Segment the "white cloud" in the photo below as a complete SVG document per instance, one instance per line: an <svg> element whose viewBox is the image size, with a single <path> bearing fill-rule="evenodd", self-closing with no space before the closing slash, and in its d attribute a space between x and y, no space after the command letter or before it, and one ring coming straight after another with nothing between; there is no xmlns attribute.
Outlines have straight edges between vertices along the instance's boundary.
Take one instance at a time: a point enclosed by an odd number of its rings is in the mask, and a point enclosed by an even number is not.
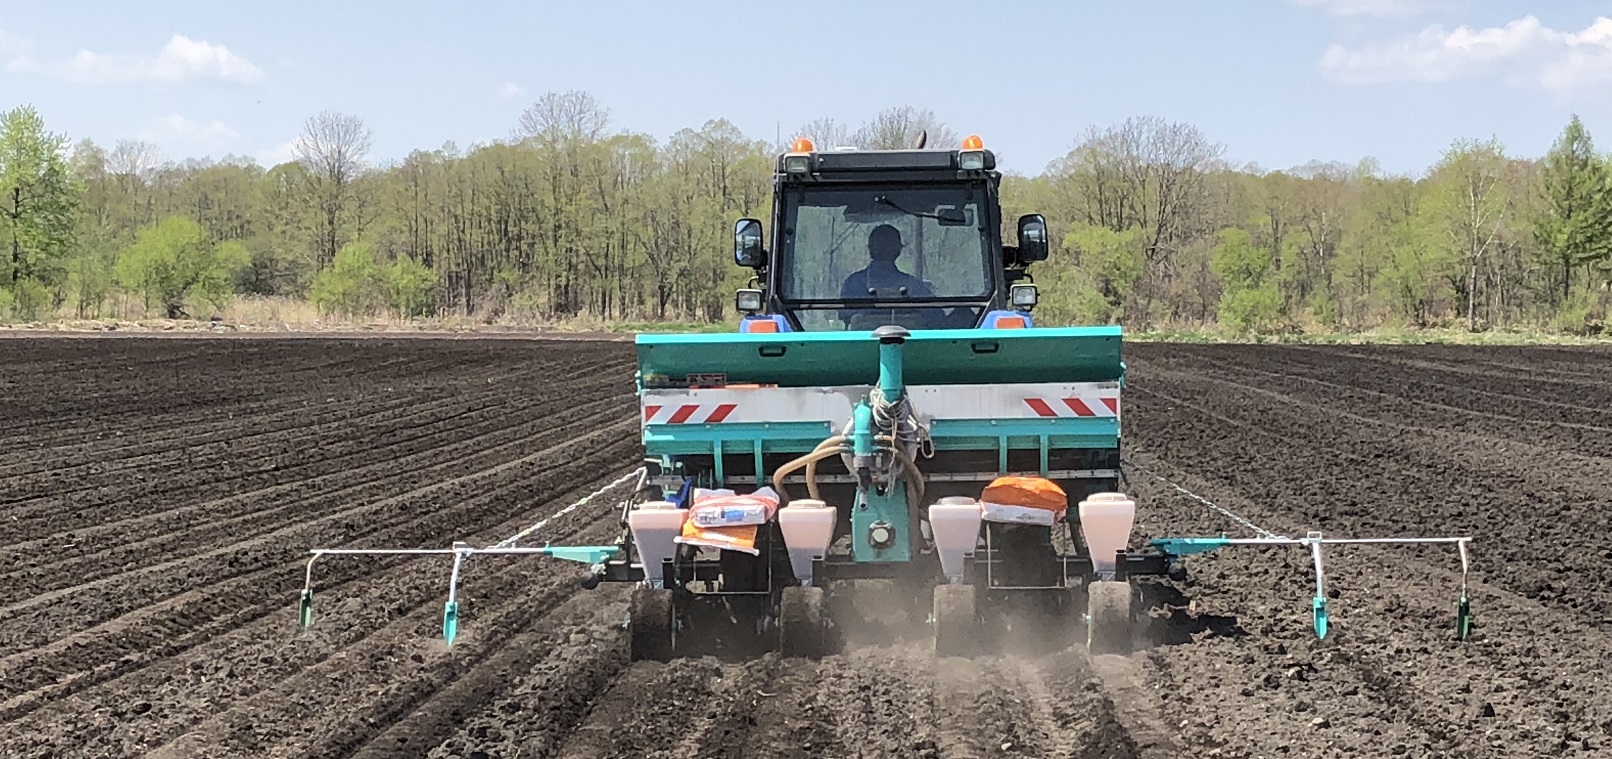
<svg viewBox="0 0 1612 759"><path fill-rule="evenodd" d="M25 70L34 64L31 54L32 48L28 40L4 30L0 28L0 61L6 71L16 72Z"/></svg>
<svg viewBox="0 0 1612 759"><path fill-rule="evenodd" d="M506 82L499 88L498 92L499 96L508 99L517 97L524 93L524 89L512 82Z"/></svg>
<svg viewBox="0 0 1612 759"><path fill-rule="evenodd" d="M1438 83L1464 78L1497 75L1512 86L1540 88L1561 94L1585 90L1596 84L1612 83L1612 18L1600 17L1582 31L1566 32L1548 27L1531 14L1501 26L1475 29L1464 25L1448 31L1441 25L1431 25L1414 35L1351 49L1337 44L1330 45L1319 65L1327 77L1343 84L1370 84L1405 81Z"/></svg>
<svg viewBox="0 0 1612 759"><path fill-rule="evenodd" d="M141 138L154 142L178 152L216 150L227 145L238 137L239 133L219 119L204 123L176 114L172 114L151 122L140 133Z"/></svg>
<svg viewBox="0 0 1612 759"><path fill-rule="evenodd" d="M264 167L271 168L293 160L296 140L292 139L268 149L260 151L253 156L258 163Z"/></svg>
<svg viewBox="0 0 1612 759"><path fill-rule="evenodd" d="M70 58L43 62L33 59L24 52L15 56L7 65L8 70L45 74L78 83L95 84L114 84L143 81L178 82L193 79L212 79L243 83L254 82L263 76L262 70L226 47L176 34L155 56L111 54L82 50Z"/></svg>
<svg viewBox="0 0 1612 759"><path fill-rule="evenodd" d="M8 58L24 56L30 52L30 45L27 40L0 28L0 57Z"/></svg>
<svg viewBox="0 0 1612 759"><path fill-rule="evenodd" d="M1289 2L1308 7L1318 8L1335 17L1371 17L1375 18L1404 17L1419 15L1426 13L1454 9L1457 0L1289 0Z"/></svg>

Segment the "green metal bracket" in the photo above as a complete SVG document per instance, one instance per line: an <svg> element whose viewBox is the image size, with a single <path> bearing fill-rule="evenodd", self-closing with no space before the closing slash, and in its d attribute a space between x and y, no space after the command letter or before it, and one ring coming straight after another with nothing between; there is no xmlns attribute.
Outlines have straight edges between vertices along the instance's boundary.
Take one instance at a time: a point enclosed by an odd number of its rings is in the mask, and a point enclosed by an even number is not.
<svg viewBox="0 0 1612 759"><path fill-rule="evenodd" d="M909 530L908 506L905 481L898 481L881 495L875 491L858 491L858 505L853 509L851 543L853 560L859 563L894 563L911 561L911 537ZM891 533L891 544L882 548L875 546L870 539L874 526L882 523Z"/></svg>
<svg viewBox="0 0 1612 759"><path fill-rule="evenodd" d="M1327 601L1324 597L1318 596L1313 599L1313 620L1314 628L1318 638L1323 639L1327 636L1329 621L1327 607Z"/></svg>
<svg viewBox="0 0 1612 759"><path fill-rule="evenodd" d="M899 401L904 391L903 360L903 344L907 335L903 333L881 336L879 348L879 388L888 403Z"/></svg>
<svg viewBox="0 0 1612 759"><path fill-rule="evenodd" d="M921 330L910 333L902 349L902 382L915 385L1080 382L1116 381L1122 374L1122 332L1118 326L1042 328L1027 330ZM832 386L863 382L878 353L878 344L865 331L786 333L640 334L635 339L639 367L644 387L666 386L692 373L726 373L732 380L793 387ZM992 346L988 353L976 349L984 345Z"/></svg>
<svg viewBox="0 0 1612 759"><path fill-rule="evenodd" d="M299 603L299 621L302 628L307 629L311 627L312 619L313 597L313 590L310 588L306 588L302 591Z"/></svg>
<svg viewBox="0 0 1612 759"><path fill-rule="evenodd" d="M601 563L611 556L616 554L620 549L615 546L557 546L553 547L545 546L543 550L544 555L559 559L593 565Z"/></svg>
<svg viewBox="0 0 1612 759"><path fill-rule="evenodd" d="M853 430L852 439L854 456L860 459L865 459L874 455L874 424L872 411L870 406L865 400L858 403L853 412Z"/></svg>
<svg viewBox="0 0 1612 759"><path fill-rule="evenodd" d="M1464 590L1458 602L1457 627L1457 639L1465 641L1470 637L1473 618L1471 611L1470 601L1467 594Z"/></svg>
<svg viewBox="0 0 1612 759"><path fill-rule="evenodd" d="M1152 540L1151 544L1165 554L1173 556L1183 556L1211 552L1230 545L1229 538L1224 536L1212 538L1157 538Z"/></svg>
<svg viewBox="0 0 1612 759"><path fill-rule="evenodd" d="M458 620L458 603L455 601L448 601L445 606L443 629L443 633L445 641L449 645L453 644L457 634Z"/></svg>

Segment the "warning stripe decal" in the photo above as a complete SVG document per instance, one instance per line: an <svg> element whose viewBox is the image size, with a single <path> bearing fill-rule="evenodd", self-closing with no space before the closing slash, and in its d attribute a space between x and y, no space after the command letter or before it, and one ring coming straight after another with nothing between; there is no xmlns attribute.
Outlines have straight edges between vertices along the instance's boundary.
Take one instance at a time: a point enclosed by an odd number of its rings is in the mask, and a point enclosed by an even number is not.
<svg viewBox="0 0 1612 759"><path fill-rule="evenodd" d="M642 392L642 419L644 426L805 422L841 426L853 416L854 404L870 392L870 385L799 388L719 388L651 389ZM1121 389L1113 383L1028 383L996 385L916 385L908 388L915 414L924 421L961 420L1062 419L1119 420Z"/></svg>
<svg viewBox="0 0 1612 759"><path fill-rule="evenodd" d="M1031 397L1024 399L1024 403L1038 416L1043 418L1066 417L1119 417L1119 398L1115 397L1085 398L1073 397L1052 400Z"/></svg>
<svg viewBox="0 0 1612 759"><path fill-rule="evenodd" d="M728 403L720 404L685 404L674 406L644 405L644 423L649 424L670 424L674 425L689 424L720 423L724 421L738 408L738 404Z"/></svg>

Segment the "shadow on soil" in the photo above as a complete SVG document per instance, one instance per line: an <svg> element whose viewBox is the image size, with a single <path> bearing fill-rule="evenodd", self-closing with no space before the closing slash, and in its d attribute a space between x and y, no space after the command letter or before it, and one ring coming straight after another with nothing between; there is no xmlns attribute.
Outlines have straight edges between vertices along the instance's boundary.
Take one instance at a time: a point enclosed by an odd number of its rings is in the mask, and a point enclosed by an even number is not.
<svg viewBox="0 0 1612 759"><path fill-rule="evenodd" d="M1232 615L1205 614L1195 612L1190 598L1171 585L1157 583L1146 586L1146 598L1153 610L1163 609L1167 612L1164 617L1153 616L1148 633L1149 642L1156 645L1179 645L1196 643L1208 638L1220 637L1238 639L1245 637L1248 633L1241 626L1237 617Z"/></svg>

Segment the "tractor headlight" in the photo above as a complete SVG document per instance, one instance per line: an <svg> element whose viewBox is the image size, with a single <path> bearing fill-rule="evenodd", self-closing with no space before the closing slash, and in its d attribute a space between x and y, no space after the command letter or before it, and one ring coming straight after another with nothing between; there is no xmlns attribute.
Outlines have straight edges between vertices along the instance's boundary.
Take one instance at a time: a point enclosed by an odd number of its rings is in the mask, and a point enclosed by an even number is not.
<svg viewBox="0 0 1612 759"><path fill-rule="evenodd" d="M784 158L784 168L786 173L793 174L802 174L809 173L811 156L809 155L786 155Z"/></svg>
<svg viewBox="0 0 1612 759"><path fill-rule="evenodd" d="M1012 303L1015 307L1025 310L1032 309L1038 302L1038 287L1033 284L1016 284L1011 287L1010 294Z"/></svg>
<svg viewBox="0 0 1612 759"><path fill-rule="evenodd" d="M984 151L970 150L959 152L959 169L967 171L972 171L983 170L985 167L985 155Z"/></svg>
<svg viewBox="0 0 1612 759"><path fill-rule="evenodd" d="M739 289L736 295L736 309L743 313L754 313L763 309L763 295L760 289Z"/></svg>

